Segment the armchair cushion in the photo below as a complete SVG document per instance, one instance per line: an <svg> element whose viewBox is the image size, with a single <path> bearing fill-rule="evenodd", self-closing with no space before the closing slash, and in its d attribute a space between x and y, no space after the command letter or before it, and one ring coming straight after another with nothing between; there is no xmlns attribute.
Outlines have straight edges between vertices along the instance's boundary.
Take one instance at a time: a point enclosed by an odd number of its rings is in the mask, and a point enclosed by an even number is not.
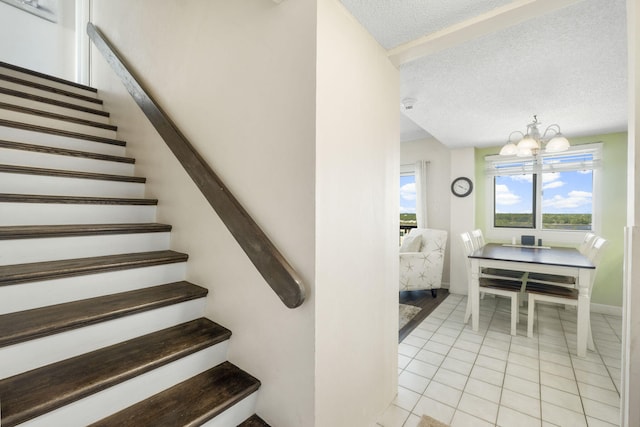
<svg viewBox="0 0 640 427"><path fill-rule="evenodd" d="M422 235L412 235L408 234L408 235L404 237L400 250L401 253L414 252L420 252L422 245Z"/></svg>
<svg viewBox="0 0 640 427"><path fill-rule="evenodd" d="M441 287L441 283L447 237L447 232L443 230L427 229L413 229L405 238L416 236L421 238L421 247L419 251L415 252L400 252L400 271L399 290L437 289Z"/></svg>

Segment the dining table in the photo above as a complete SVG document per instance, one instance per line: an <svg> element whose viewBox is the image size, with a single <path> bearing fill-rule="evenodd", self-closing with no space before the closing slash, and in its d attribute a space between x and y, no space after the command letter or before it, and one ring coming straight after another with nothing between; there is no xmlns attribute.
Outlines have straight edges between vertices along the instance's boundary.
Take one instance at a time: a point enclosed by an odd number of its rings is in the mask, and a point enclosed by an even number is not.
<svg viewBox="0 0 640 427"><path fill-rule="evenodd" d="M575 287L579 290L577 306L577 354L581 357L586 357L590 322L590 293L592 282L595 276L595 266L588 257L582 254L577 248L489 243L469 254L471 269L471 282L469 288L471 307L471 318L473 331L479 331L479 298L480 292L479 279L484 268L492 268L521 271L531 273L541 273L575 277Z"/></svg>

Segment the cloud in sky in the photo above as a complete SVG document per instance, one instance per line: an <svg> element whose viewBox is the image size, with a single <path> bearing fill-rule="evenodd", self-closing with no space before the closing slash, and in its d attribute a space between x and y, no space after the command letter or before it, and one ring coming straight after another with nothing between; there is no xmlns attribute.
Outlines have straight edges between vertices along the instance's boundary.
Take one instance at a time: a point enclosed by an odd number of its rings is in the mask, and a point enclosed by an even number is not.
<svg viewBox="0 0 640 427"><path fill-rule="evenodd" d="M560 209L571 209L592 205L592 192L577 191L570 191L566 197L565 196L557 195L550 199L545 199L543 202L543 208Z"/></svg>
<svg viewBox="0 0 640 427"><path fill-rule="evenodd" d="M416 184L414 183L407 183L409 184L402 185L400 188L400 198L403 200L409 200L413 201L416 200Z"/></svg>
<svg viewBox="0 0 640 427"><path fill-rule="evenodd" d="M517 204L521 201L521 197L516 194L510 191L507 185L501 184L497 184L495 187L495 195L496 205L513 205Z"/></svg>
<svg viewBox="0 0 640 427"><path fill-rule="evenodd" d="M562 181L555 181L555 180L543 185L543 190L558 188L563 186L566 184Z"/></svg>

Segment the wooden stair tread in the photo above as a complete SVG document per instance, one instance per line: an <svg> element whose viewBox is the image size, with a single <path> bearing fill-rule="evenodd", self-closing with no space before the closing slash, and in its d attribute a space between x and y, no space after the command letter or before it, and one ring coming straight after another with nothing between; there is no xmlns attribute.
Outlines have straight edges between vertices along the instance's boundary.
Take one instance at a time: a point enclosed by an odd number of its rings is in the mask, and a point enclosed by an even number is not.
<svg viewBox="0 0 640 427"><path fill-rule="evenodd" d="M97 89L90 86L84 85L79 83L36 71L15 65L0 61L0 67L9 69L38 77L78 88L97 93Z"/></svg>
<svg viewBox="0 0 640 427"><path fill-rule="evenodd" d="M100 110L80 105L49 98L12 89L0 87L0 94L4 94L34 101L51 105L84 112L105 117L109 117L110 113Z"/></svg>
<svg viewBox="0 0 640 427"><path fill-rule="evenodd" d="M60 136L107 144L126 147L126 141L103 137L70 131L47 127L0 119L0 126L10 127L30 131L38 132Z"/></svg>
<svg viewBox="0 0 640 427"><path fill-rule="evenodd" d="M91 427L101 427L114 426L127 427L150 426L198 426L215 417L231 406L258 390L260 386L260 381L243 371L229 362L224 362L219 365L191 378L145 400L110 416L91 425Z"/></svg>
<svg viewBox="0 0 640 427"><path fill-rule="evenodd" d="M34 175L52 176L74 178L89 179L109 181L127 182L134 183L146 183L146 178L142 177L97 173L65 170L41 168L26 166L4 165L0 163L0 172L11 173Z"/></svg>
<svg viewBox="0 0 640 427"><path fill-rule="evenodd" d="M27 203L48 203L71 204L86 204L109 205L157 205L158 199L126 198L96 197L76 196L37 195L25 194L14 194L0 193L0 202Z"/></svg>
<svg viewBox="0 0 640 427"><path fill-rule="evenodd" d="M117 126L109 124L78 118L70 116L27 107L0 102L0 109L2 109L34 115L42 117L54 119L87 126L110 130L117 131Z"/></svg>
<svg viewBox="0 0 640 427"><path fill-rule="evenodd" d="M0 399L2 403L2 416L1 423L3 427L10 427L18 424L90 395L228 339L231 334L229 330L206 319L202 318L104 348L0 380Z"/></svg>
<svg viewBox="0 0 640 427"><path fill-rule="evenodd" d="M0 315L0 347L11 345L33 339L38 338L129 315L207 296L207 289L182 281L152 287L76 301L12 313Z"/></svg>
<svg viewBox="0 0 640 427"><path fill-rule="evenodd" d="M36 281L92 274L110 271L145 267L164 264L186 262L188 258L187 254L177 252L169 250L161 250L163 251L145 252L113 255L41 262L0 266L0 286Z"/></svg>
<svg viewBox="0 0 640 427"><path fill-rule="evenodd" d="M38 145L4 140L0 140L0 148L12 149L58 155L63 155L73 157L85 158L97 160L110 161L124 163L135 164L135 159L127 157L104 154L88 152L63 148Z"/></svg>
<svg viewBox="0 0 640 427"><path fill-rule="evenodd" d="M29 87L67 97L93 103L101 106L104 102L100 99L85 95L80 94L62 89L39 83L23 79L17 77L0 74L0 80Z"/></svg>
<svg viewBox="0 0 640 427"><path fill-rule="evenodd" d="M242 423L236 427L270 427L267 423L258 416L254 414Z"/></svg>
<svg viewBox="0 0 640 427"><path fill-rule="evenodd" d="M171 225L156 223L123 223L119 224L75 224L53 225L34 225L8 226L0 227L0 240L35 238L62 237L96 235L127 234L158 232L168 232L172 229Z"/></svg>

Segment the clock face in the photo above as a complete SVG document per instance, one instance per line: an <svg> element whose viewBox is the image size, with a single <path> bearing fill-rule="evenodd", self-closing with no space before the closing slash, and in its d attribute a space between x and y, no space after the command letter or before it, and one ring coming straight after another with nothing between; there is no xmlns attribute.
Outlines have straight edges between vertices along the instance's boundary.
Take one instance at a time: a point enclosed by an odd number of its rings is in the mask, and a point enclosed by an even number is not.
<svg viewBox="0 0 640 427"><path fill-rule="evenodd" d="M458 177L452 182L451 186L451 190L454 195L458 197L465 197L472 193L473 185L470 179L465 177Z"/></svg>

